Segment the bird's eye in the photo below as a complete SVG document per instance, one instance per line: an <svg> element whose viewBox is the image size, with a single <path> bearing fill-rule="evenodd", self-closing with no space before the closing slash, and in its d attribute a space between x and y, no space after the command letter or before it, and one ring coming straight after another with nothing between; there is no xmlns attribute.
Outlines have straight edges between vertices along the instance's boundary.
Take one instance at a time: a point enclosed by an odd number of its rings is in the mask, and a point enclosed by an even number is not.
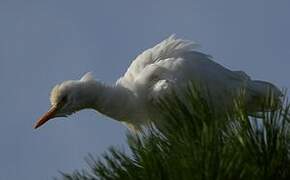
<svg viewBox="0 0 290 180"><path fill-rule="evenodd" d="M66 103L68 99L68 96L66 95L62 97L61 101L62 103Z"/></svg>

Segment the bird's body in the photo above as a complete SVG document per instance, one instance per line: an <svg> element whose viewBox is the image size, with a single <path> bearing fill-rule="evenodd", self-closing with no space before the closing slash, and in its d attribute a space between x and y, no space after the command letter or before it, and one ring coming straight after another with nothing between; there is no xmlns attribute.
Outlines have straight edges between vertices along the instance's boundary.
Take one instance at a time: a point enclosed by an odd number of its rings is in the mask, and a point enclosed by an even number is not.
<svg viewBox="0 0 290 180"><path fill-rule="evenodd" d="M56 113L51 117L63 116L68 115L76 111L87 108L92 108L103 114L127 124L131 127L138 128L144 124L150 122L155 113L152 109L152 103L160 98L168 97L173 90L181 94L190 82L206 88L213 104L220 107L224 107L231 106L234 97L239 94L241 89L246 90L246 101L250 112L260 111L256 101L267 96L270 89L278 99L282 93L273 85L267 82L261 81L254 81L245 73L241 71L232 71L214 62L211 57L202 53L195 51L196 44L191 42L175 38L171 36L154 47L145 51L136 58L132 63L125 74L112 86L106 85L93 79L92 75L88 72L81 80L71 81L67 81L57 86L52 90L51 97L51 102L53 107L62 106L53 112ZM40 119L37 128L50 118Z"/></svg>

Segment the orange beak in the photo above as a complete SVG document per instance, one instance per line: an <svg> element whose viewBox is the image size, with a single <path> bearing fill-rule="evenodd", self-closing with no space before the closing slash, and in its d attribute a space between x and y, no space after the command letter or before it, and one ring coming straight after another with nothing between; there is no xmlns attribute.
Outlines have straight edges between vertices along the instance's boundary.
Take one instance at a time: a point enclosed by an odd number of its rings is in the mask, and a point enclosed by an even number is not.
<svg viewBox="0 0 290 180"><path fill-rule="evenodd" d="M44 115L39 118L34 126L34 129L36 129L44 124L49 120L53 118L57 111L57 107L56 106L52 106L49 110L49 111L44 114Z"/></svg>

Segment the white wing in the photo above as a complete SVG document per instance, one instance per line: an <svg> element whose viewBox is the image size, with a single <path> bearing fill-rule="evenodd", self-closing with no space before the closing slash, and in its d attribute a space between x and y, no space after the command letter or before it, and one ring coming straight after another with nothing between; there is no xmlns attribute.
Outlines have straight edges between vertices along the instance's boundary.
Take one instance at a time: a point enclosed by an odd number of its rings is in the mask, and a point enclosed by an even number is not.
<svg viewBox="0 0 290 180"><path fill-rule="evenodd" d="M217 92L224 92L227 88L231 89L235 87L240 87L242 82L250 80L250 77L245 73L241 71L231 71L212 61L210 56L194 51L194 50L198 45L192 42L180 39L176 39L174 36L170 36L169 38L156 45L156 46L145 51L134 60L123 77L118 80L116 84L124 87L128 89L142 97L156 97L165 93L174 86L180 87L190 81L202 84L209 85L212 90Z"/></svg>
<svg viewBox="0 0 290 180"><path fill-rule="evenodd" d="M223 109L232 106L233 100L243 89L246 93L246 101L249 112L255 112L259 110L259 100L266 97L269 88L275 92L275 97L279 98L281 93L275 86L270 83L261 81L253 81L244 71L232 71L224 67L213 61L211 57L205 54L193 50L198 45L196 44L185 40L177 39L173 36L172 36L153 47L145 51L134 60L123 77L120 78L116 83L117 86L121 86L127 88L135 95L137 104L142 104L137 108L147 113L146 118L159 113L151 109L151 102L167 94L173 90L178 93L182 94L183 91L178 91L188 86L191 81L196 85L202 88L206 88L202 95L209 100L215 107Z"/></svg>
<svg viewBox="0 0 290 180"><path fill-rule="evenodd" d="M156 81L160 78L158 72L163 68L159 68L158 62L163 61L177 57L181 54L192 50L199 45L192 42L180 39L176 39L173 35L171 36L155 46L145 51L136 58L131 64L124 76L119 79L116 84L121 85L125 87L134 91L136 90L136 81L141 81L141 79L146 80L150 80L152 77Z"/></svg>

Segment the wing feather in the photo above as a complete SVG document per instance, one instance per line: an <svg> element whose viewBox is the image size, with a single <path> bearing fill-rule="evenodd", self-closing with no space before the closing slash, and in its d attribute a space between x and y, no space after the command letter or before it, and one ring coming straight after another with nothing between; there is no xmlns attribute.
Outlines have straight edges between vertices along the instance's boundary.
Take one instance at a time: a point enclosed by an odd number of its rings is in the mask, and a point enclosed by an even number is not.
<svg viewBox="0 0 290 180"><path fill-rule="evenodd" d="M118 80L116 83L117 85L121 85L127 88L132 90L135 89L135 84L136 80L140 79L140 76L143 76L144 73L147 74L146 71L148 71L148 67L152 68L155 64L161 61L168 60L166 59L177 57L181 54L191 51L197 47L199 45L193 42L175 38L175 37L176 36L172 35L171 36L155 46L145 51L136 58L131 64L126 73L120 78Z"/></svg>

